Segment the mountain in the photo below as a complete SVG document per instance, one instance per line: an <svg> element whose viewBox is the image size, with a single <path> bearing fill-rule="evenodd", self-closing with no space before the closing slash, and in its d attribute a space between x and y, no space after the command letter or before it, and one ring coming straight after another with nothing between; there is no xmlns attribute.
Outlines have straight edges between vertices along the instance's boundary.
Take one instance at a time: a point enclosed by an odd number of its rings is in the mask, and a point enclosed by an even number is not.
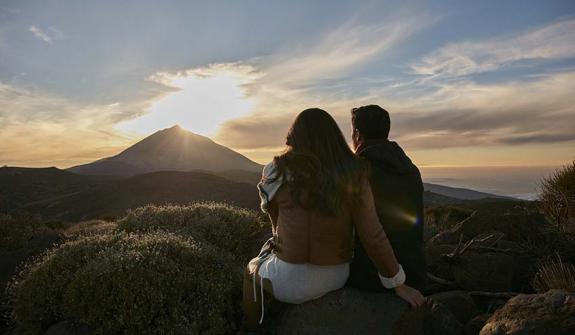
<svg viewBox="0 0 575 335"><path fill-rule="evenodd" d="M261 172L262 166L250 160L246 157L224 146L218 144L206 137L192 133L178 126L174 126L157 132L149 136L118 154L114 156L101 159L92 163L76 166L68 169L69 171L80 174L93 175L106 175L129 176L159 171L190 171L201 170L213 172L219 172L229 170L241 170L253 172Z"/></svg>
<svg viewBox="0 0 575 335"><path fill-rule="evenodd" d="M178 204L183 205L198 201L208 201L225 202L241 207L253 209L259 208L259 198L255 186L250 184L234 182L216 175L198 172L160 171L114 180L99 188L80 193L53 201L37 202L24 207L26 211L38 213L50 218L69 221L85 220L95 218L120 217L124 215L127 210L150 204Z"/></svg>
<svg viewBox="0 0 575 335"><path fill-rule="evenodd" d="M457 188L434 184L428 183L423 183L424 189L424 199L427 204L443 204L460 202L463 200L482 200L486 199L503 200L515 200L517 199L472 190L463 188ZM256 184L261 179L261 172L252 172L237 170L228 170L217 173L222 176L231 180Z"/></svg>
<svg viewBox="0 0 575 335"><path fill-rule="evenodd" d="M434 184L428 183L424 183L424 189L427 191L449 197L464 200L478 200L487 199L510 200L516 200L514 198L496 195L463 188L457 188Z"/></svg>
<svg viewBox="0 0 575 335"><path fill-rule="evenodd" d="M259 209L259 198L254 184L233 181L221 176L202 172L187 172L167 171L155 172L127 177L108 177L81 175L55 168L32 168L0 167L0 213L26 212L40 214L43 218L52 220L73 221L110 217L121 217L128 209L151 204L186 204L197 201L210 201L225 202L246 208Z"/></svg>
<svg viewBox="0 0 575 335"><path fill-rule="evenodd" d="M0 213L9 213L22 211L39 214L44 218L50 220L73 221L111 217L121 217L128 209L150 204L185 204L195 201L219 201L231 203L246 208L259 209L259 199L255 185L260 179L261 173L238 170L229 170L218 172L195 171L191 172L163 171L142 174L127 177L82 175L55 168L34 168L0 167ZM426 206L454 204L472 207L478 205L491 207L503 203L513 204L515 202L485 197L480 200L463 200L429 191L424 191L424 202ZM454 189L439 187L440 192L446 191L453 195ZM474 191L456 189L458 196Z"/></svg>

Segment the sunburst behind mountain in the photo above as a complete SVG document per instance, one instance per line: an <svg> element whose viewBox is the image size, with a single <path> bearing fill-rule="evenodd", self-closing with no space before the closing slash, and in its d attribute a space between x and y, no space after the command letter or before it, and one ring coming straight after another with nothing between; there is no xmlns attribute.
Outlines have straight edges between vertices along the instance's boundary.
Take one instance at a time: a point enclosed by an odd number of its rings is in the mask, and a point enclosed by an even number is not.
<svg viewBox="0 0 575 335"><path fill-rule="evenodd" d="M158 171L192 171L201 170L215 172L237 169L256 172L261 171L262 166L242 155L224 146L218 144L206 137L192 133L176 125L170 128L158 131L123 151L117 155L109 157L87 164L73 167L67 170L80 174L99 175L112 175L127 176Z"/></svg>

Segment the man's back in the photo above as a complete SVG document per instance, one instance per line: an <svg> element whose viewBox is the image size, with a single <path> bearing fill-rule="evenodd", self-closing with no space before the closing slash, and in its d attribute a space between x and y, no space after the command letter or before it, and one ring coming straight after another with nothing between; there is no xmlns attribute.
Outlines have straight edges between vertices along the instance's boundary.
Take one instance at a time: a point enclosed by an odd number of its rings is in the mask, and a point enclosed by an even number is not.
<svg viewBox="0 0 575 335"><path fill-rule="evenodd" d="M377 140L370 143L358 149L358 155L369 161L371 165L371 174L370 181L379 219L389 239L398 260L405 270L407 278L406 284L419 289L425 288L426 272L426 267L423 249L423 187L420 172L397 144L386 140ZM356 236L354 257L351 265L348 285L374 291L385 291L377 275L377 271L367 254Z"/></svg>

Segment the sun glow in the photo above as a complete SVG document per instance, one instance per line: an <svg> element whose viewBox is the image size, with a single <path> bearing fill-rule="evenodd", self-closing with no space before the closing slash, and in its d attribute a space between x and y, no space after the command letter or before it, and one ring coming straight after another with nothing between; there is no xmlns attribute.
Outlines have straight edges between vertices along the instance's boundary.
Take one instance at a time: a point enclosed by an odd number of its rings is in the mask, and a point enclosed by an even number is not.
<svg viewBox="0 0 575 335"><path fill-rule="evenodd" d="M184 128L196 133L207 136L213 136L222 122L248 114L253 109L254 103L247 95L245 87L254 77L250 67L224 64L177 73L158 73L149 79L175 89L174 91L153 102L150 108L150 112L136 119L119 124L118 129L140 133L148 133L178 124Z"/></svg>

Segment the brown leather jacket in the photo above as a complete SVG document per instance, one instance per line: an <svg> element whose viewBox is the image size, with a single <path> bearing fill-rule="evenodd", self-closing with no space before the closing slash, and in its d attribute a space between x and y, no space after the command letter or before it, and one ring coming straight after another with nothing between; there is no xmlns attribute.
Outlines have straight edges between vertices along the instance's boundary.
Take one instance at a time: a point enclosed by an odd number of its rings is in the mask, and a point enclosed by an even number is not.
<svg viewBox="0 0 575 335"><path fill-rule="evenodd" d="M276 253L278 258L289 263L309 263L319 265L335 265L350 262L353 256L354 236L354 228L370 257L381 274L386 277L392 277L399 272L399 266L391 246L378 218L369 182L366 177L361 184L361 201L352 208L346 208L338 217L329 217L317 212L303 209L294 202L287 187L281 187L271 202L268 210L276 239Z"/></svg>

